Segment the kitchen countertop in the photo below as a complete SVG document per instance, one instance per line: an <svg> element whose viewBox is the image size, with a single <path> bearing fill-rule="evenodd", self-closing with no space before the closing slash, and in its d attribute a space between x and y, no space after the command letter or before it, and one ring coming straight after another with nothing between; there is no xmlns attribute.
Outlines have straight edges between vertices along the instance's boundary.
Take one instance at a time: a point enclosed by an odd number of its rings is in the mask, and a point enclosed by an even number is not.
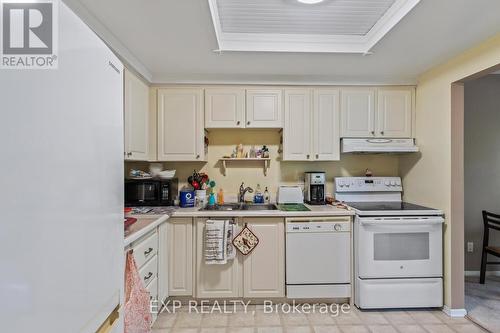
<svg viewBox="0 0 500 333"><path fill-rule="evenodd" d="M129 246L133 242L137 240L148 233L159 225L168 220L170 216L169 214L164 214L162 215L130 215L130 217L137 218L137 221L125 230L124 247Z"/></svg>
<svg viewBox="0 0 500 333"><path fill-rule="evenodd" d="M244 210L222 211L204 211L197 207L187 208L173 207L170 209L166 209L162 214L152 213L129 215L131 217L137 218L137 222L128 227L125 233L124 247L126 247L152 230L172 217L285 217L302 217L335 216L351 216L355 214L353 210L334 207L330 205L324 205L318 206L305 204L311 211L292 211L270 210L254 211Z"/></svg>
<svg viewBox="0 0 500 333"><path fill-rule="evenodd" d="M356 214L351 210L337 208L330 205L314 206L316 205L304 205L311 210L309 211L292 211L270 210L240 210L224 211L210 210L200 211L198 207L188 208L178 208L173 212L172 216L177 217L226 217L224 216L233 217L303 217L326 216L350 216Z"/></svg>

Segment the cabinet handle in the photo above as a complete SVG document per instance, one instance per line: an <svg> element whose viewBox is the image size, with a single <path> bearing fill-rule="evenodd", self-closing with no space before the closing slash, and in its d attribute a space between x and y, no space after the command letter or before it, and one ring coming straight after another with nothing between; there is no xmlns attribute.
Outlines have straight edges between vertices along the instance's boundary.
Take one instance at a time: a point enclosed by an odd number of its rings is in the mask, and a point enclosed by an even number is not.
<svg viewBox="0 0 500 333"><path fill-rule="evenodd" d="M375 135L375 131L371 131L371 134L374 135Z"/></svg>
<svg viewBox="0 0 500 333"><path fill-rule="evenodd" d="M153 248L148 248L148 250L144 252L145 257L146 256L150 254L153 250Z"/></svg>
<svg viewBox="0 0 500 333"><path fill-rule="evenodd" d="M384 131L381 131L380 134L383 135L384 135Z"/></svg>
<svg viewBox="0 0 500 333"><path fill-rule="evenodd" d="M310 155L308 154L306 155L307 159L310 159Z"/></svg>
<svg viewBox="0 0 500 333"><path fill-rule="evenodd" d="M251 122L249 121L247 121L247 125L250 125Z"/></svg>
<svg viewBox="0 0 500 333"><path fill-rule="evenodd" d="M199 153L196 157L196 159L199 159L200 157Z"/></svg>
<svg viewBox="0 0 500 333"><path fill-rule="evenodd" d="M147 276L144 277L144 281L146 281L150 279L152 277L153 273L151 272L149 272Z"/></svg>
<svg viewBox="0 0 500 333"><path fill-rule="evenodd" d="M240 125L240 121L236 121L238 122L235 124Z"/></svg>
<svg viewBox="0 0 500 333"><path fill-rule="evenodd" d="M316 154L316 159L320 158L319 157L319 154Z"/></svg>

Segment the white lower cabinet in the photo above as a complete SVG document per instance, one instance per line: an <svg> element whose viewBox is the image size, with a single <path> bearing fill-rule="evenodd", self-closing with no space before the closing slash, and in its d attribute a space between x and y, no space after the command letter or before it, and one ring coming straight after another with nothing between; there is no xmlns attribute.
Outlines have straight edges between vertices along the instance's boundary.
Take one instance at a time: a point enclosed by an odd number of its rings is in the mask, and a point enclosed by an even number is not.
<svg viewBox="0 0 500 333"><path fill-rule="evenodd" d="M259 244L251 253L243 258L243 296L248 298L269 297L285 297L285 268L284 223L283 218L246 218L242 221L247 224L247 226L259 239Z"/></svg>
<svg viewBox="0 0 500 333"><path fill-rule="evenodd" d="M197 223L197 260L196 298L220 298L243 297L248 298L285 297L285 263L284 240L284 220L280 218L255 218L235 219L240 230L245 222L259 239L259 244L249 255L244 256L237 252L236 258L223 265L209 265L205 264L204 252L205 218L198 218Z"/></svg>
<svg viewBox="0 0 500 333"><path fill-rule="evenodd" d="M134 258L140 278L146 290L149 292L151 300L157 300L160 302L164 300L168 297L167 290L161 286L166 284L167 278L166 269L165 265L168 260L165 245L167 223L163 223L157 228L130 244L125 249L124 255L127 256L128 251L132 250ZM156 313L152 313L153 324L157 317ZM123 292L127 289L124 285Z"/></svg>
<svg viewBox="0 0 500 333"><path fill-rule="evenodd" d="M229 260L227 264L221 265L216 264L208 265L205 263L204 252L205 224L206 218L198 218L196 235L197 253L196 265L197 275L196 298L218 298L241 297L240 279L241 271L241 264L238 257L233 260Z"/></svg>
<svg viewBox="0 0 500 333"><path fill-rule="evenodd" d="M168 227L167 235L168 257L168 292L169 296L193 296L193 218L170 218L167 223Z"/></svg>

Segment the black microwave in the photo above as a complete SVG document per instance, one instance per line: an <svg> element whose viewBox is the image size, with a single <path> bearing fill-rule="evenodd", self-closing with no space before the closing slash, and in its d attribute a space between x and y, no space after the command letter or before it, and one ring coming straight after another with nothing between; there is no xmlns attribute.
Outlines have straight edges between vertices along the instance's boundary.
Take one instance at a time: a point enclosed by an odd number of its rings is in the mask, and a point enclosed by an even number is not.
<svg viewBox="0 0 500 333"><path fill-rule="evenodd" d="M136 206L173 206L175 197L178 195L178 179L173 179L164 180L158 179L125 180L125 207Z"/></svg>

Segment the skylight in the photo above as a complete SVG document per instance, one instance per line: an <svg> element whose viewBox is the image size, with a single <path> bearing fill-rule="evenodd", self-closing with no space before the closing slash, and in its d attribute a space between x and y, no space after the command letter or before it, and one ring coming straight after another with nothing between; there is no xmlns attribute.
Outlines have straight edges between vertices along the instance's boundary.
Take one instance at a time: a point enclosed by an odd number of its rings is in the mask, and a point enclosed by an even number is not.
<svg viewBox="0 0 500 333"><path fill-rule="evenodd" d="M306 52L355 53L368 53L372 47L410 11L418 4L421 0L327 0L317 3L308 4L293 0L208 0L211 11L220 51Z"/></svg>

